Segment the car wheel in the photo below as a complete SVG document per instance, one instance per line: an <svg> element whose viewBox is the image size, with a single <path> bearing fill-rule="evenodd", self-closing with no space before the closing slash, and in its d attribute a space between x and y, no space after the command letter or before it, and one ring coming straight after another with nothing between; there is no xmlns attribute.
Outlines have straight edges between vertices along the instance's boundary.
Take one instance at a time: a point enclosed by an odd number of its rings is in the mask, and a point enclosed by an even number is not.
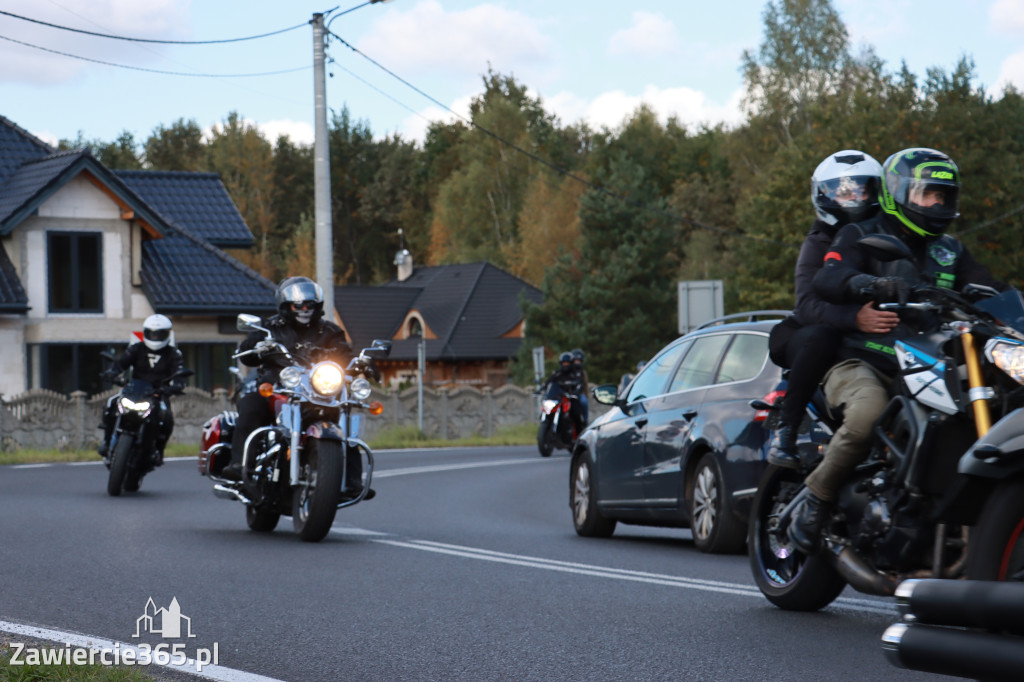
<svg viewBox="0 0 1024 682"><path fill-rule="evenodd" d="M687 500L690 512L691 529L695 545L703 552L712 553L736 553L743 549L745 541L745 526L735 515L724 487L724 482L718 462L714 454L709 452L701 458L690 480Z"/></svg>
<svg viewBox="0 0 1024 682"><path fill-rule="evenodd" d="M592 472L592 464L588 455L583 454L574 459L571 471L571 503L574 526L578 535L585 537L609 537L613 534L617 524L616 520L603 517L597 507L596 500L596 492Z"/></svg>

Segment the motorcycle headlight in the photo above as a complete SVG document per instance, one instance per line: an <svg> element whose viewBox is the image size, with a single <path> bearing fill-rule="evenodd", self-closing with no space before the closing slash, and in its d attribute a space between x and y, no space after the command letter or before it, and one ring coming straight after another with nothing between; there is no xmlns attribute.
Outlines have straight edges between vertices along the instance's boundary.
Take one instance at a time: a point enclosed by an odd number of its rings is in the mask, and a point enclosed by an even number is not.
<svg viewBox="0 0 1024 682"><path fill-rule="evenodd" d="M997 339L991 339L986 346L986 354L995 365L1020 384L1024 384L1024 345Z"/></svg>
<svg viewBox="0 0 1024 682"><path fill-rule="evenodd" d="M318 393L325 396L332 395L339 393L342 387L344 378L344 373L338 365L328 362L317 365L312 372L310 382L313 389Z"/></svg>
<svg viewBox="0 0 1024 682"><path fill-rule="evenodd" d="M288 389L292 389L298 386L301 382L303 371L298 367L285 367L280 373L279 378L279 382L281 386Z"/></svg>
<svg viewBox="0 0 1024 682"><path fill-rule="evenodd" d="M151 405L150 401L135 402L126 397L120 397L120 404L123 409L138 412L144 412L150 409Z"/></svg>
<svg viewBox="0 0 1024 682"><path fill-rule="evenodd" d="M558 401L547 399L542 400L542 409L546 414L550 414L555 409L558 404Z"/></svg>
<svg viewBox="0 0 1024 682"><path fill-rule="evenodd" d="M372 388L370 382L364 378L360 377L353 380L351 384L351 393L356 399L361 401L366 399L370 396Z"/></svg>

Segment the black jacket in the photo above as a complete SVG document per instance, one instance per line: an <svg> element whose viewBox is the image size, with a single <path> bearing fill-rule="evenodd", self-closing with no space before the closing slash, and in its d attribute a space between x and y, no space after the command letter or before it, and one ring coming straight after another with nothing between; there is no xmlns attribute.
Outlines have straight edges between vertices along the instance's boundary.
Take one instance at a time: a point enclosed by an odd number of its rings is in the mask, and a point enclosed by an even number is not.
<svg viewBox="0 0 1024 682"><path fill-rule="evenodd" d="M264 321L263 326L270 330L274 339L286 347L292 355L302 359L318 361L328 359L332 360L344 367L353 353L346 340L344 331L336 325L321 319L308 326L290 323L280 315L276 315ZM257 374L257 382L275 382L281 369L289 364L281 354L268 354L261 358L253 354L240 357L241 361L248 366L259 367ZM260 331L252 331L239 346L239 351L251 350L266 336Z"/></svg>
<svg viewBox="0 0 1024 682"><path fill-rule="evenodd" d="M169 344L156 351L151 350L142 342L130 344L114 364L114 368L121 371L132 368L132 379L141 379L157 386L183 367L183 357L178 348Z"/></svg>
<svg viewBox="0 0 1024 682"><path fill-rule="evenodd" d="M816 220L812 225L802 245L795 270L796 305L793 313L800 325L826 324L844 331L856 330L856 318L860 305L855 303L847 303L837 304L823 299L814 288L813 281L815 276L822 267L824 258L840 228L828 224L821 220Z"/></svg>
<svg viewBox="0 0 1024 682"><path fill-rule="evenodd" d="M994 279L987 268L977 262L962 243L948 235L929 240L909 236L895 219L884 213L862 223L848 225L841 229L825 257L825 263L814 279L814 288L823 299L839 303L862 300L849 281L855 276L865 274L881 277L898 277L912 284L926 284L950 288L958 291L970 283L981 284L1005 291L1007 285ZM867 334L859 331L847 332L839 357L863 359L884 372L892 374L897 367L893 346L894 340L932 329L937 321L932 314L900 311L900 325L887 334ZM873 258L856 243L863 236L877 232L899 237L910 249L914 259L885 262Z"/></svg>

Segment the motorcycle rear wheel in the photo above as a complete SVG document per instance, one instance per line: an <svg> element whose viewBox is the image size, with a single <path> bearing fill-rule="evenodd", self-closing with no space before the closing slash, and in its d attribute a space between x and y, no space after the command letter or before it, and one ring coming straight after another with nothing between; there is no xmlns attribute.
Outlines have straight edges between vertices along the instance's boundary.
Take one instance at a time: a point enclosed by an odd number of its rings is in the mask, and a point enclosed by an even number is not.
<svg viewBox="0 0 1024 682"><path fill-rule="evenodd" d="M538 430L538 448L539 452L542 457L550 457L554 449L554 433L549 419L545 419L540 422Z"/></svg>
<svg viewBox="0 0 1024 682"><path fill-rule="evenodd" d="M270 532L275 529L279 521L281 514L271 509L257 507L253 505L246 505L246 519L248 527L253 531L258 532Z"/></svg>
<svg viewBox="0 0 1024 682"><path fill-rule="evenodd" d="M818 611L834 601L846 586L846 581L821 557L808 557L795 549L783 530L778 527L778 516L799 491L802 478L799 473L791 469L769 466L762 477L750 513L748 535L748 555L753 576L758 587L768 600L782 609L793 611Z"/></svg>
<svg viewBox="0 0 1024 682"><path fill-rule="evenodd" d="M1018 478L1002 484L991 494L985 504L976 524L971 530L968 546L966 577L971 580L1002 581L1024 581L1024 478Z"/></svg>
<svg viewBox="0 0 1024 682"><path fill-rule="evenodd" d="M343 451L340 442L310 438L307 442L304 454L303 477L308 485L299 485L293 491L293 528L302 541L318 542L326 536L334 520L341 491Z"/></svg>
<svg viewBox="0 0 1024 682"><path fill-rule="evenodd" d="M131 437L123 435L117 439L111 459L110 469L107 487L107 491L110 496L120 496L125 482L129 461L133 444Z"/></svg>

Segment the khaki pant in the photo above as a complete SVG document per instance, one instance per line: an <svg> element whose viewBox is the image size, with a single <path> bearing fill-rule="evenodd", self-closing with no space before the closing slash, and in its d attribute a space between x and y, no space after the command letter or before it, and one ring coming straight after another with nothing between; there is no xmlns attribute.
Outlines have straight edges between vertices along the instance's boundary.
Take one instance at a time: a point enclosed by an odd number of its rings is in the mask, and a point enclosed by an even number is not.
<svg viewBox="0 0 1024 682"><path fill-rule="evenodd" d="M815 496L825 501L834 501L839 488L852 472L866 457L870 449L870 439L873 425L883 411L889 400L887 389L880 374L868 364L859 360L846 360L834 366L825 377L824 388L826 398L831 405L842 406L844 413L843 423L833 436L825 451L823 460L807 478L805 484Z"/></svg>

